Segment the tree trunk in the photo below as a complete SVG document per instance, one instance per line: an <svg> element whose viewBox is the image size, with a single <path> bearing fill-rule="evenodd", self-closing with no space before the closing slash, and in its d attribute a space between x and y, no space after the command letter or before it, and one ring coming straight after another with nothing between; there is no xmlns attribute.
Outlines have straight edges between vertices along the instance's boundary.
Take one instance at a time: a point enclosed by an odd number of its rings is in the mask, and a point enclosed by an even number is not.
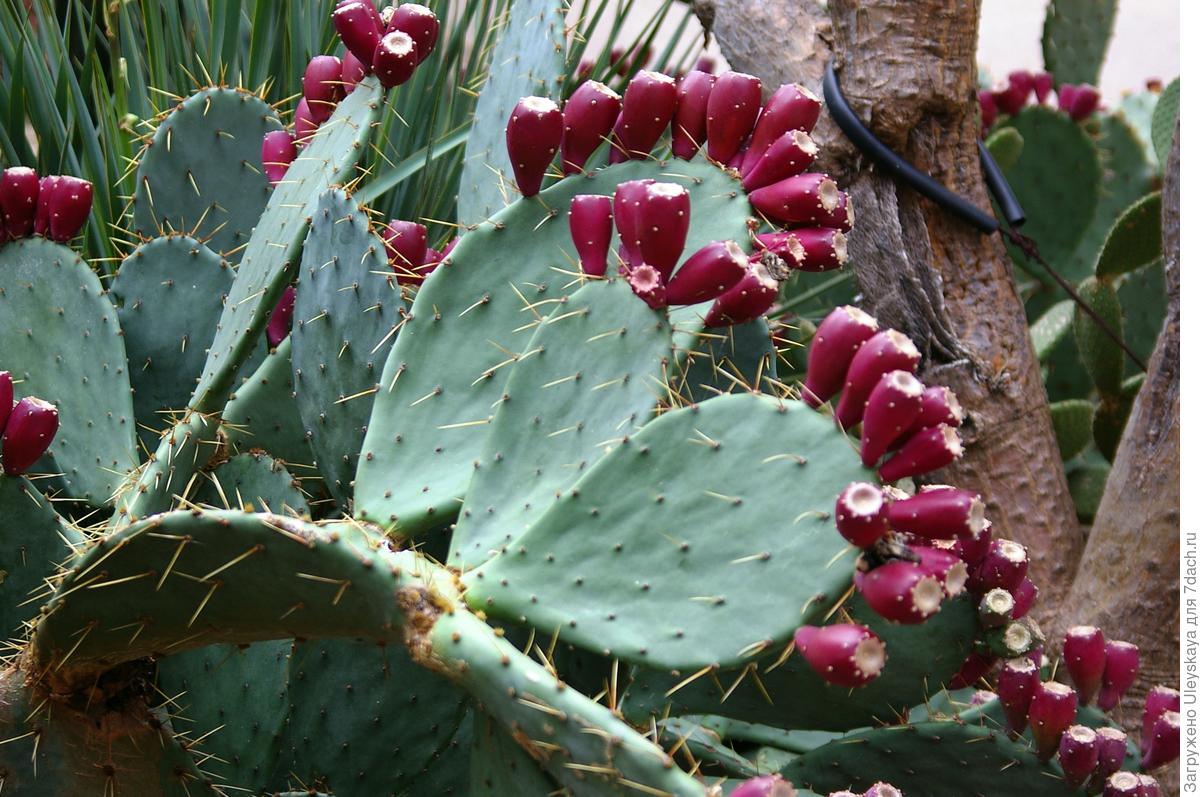
<svg viewBox="0 0 1200 797"><path fill-rule="evenodd" d="M923 379L953 388L968 415L962 431L967 455L940 476L944 481L976 490L984 496L997 536L1017 539L1030 549L1032 577L1041 590L1039 617L1051 619L1068 590L1083 544L1049 416L1048 403L1007 253L998 236L984 235L906 187L876 171L825 121L819 168L833 174L854 200L858 224L850 236L850 256L869 309L886 325L905 331L925 354ZM979 207L990 207L977 151L979 128L975 96L979 0L829 0L833 52L844 94L858 115L888 146ZM733 67L779 79L810 80L822 55L821 22L800 18L821 12L812 0L706 0L713 13L713 29ZM774 27L806 40L783 48L764 32Z"/></svg>

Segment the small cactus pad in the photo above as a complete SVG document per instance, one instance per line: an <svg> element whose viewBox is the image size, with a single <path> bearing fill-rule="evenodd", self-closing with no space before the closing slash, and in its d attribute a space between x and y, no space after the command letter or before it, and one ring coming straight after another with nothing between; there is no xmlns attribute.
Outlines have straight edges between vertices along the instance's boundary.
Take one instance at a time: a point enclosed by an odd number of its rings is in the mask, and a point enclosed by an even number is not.
<svg viewBox="0 0 1200 797"><path fill-rule="evenodd" d="M361 444L390 344L404 319L400 287L387 276L391 273L383 242L371 232L368 218L350 194L335 188L320 195L300 263L292 335L292 359L297 406L319 468L331 492L342 502L348 502Z"/></svg>
<svg viewBox="0 0 1200 797"><path fill-rule="evenodd" d="M1095 272L1097 277L1110 278L1136 270L1155 261L1162 256L1161 215L1161 193L1155 192L1146 195L1125 209L1113 224L1097 262Z"/></svg>
<svg viewBox="0 0 1200 797"><path fill-rule="evenodd" d="M1024 141L1021 135L1014 127L1001 127L989 135L985 143L990 153L1004 172L1010 171L1015 167L1021 155L1024 145Z"/></svg>
<svg viewBox="0 0 1200 797"><path fill-rule="evenodd" d="M750 246L745 224L752 212L738 185L709 163L632 161L601 170L595 176L574 175L533 198L520 200L464 236L449 256L424 283L411 308L412 317L399 332L385 366L356 475L356 507L361 514L398 533L412 534L447 523L457 511L488 432L488 424L502 395L507 368L521 357L539 322L560 299L578 285L577 266L566 213L575 194L612 194L622 181L646 178L677 182L691 189L691 216L707 220L692 226L683 257L713 240L732 239L747 250ZM480 340L487 345L463 346L463 340ZM682 313L695 315L695 308L687 307Z"/></svg>
<svg viewBox="0 0 1200 797"><path fill-rule="evenodd" d="M1045 70L1053 74L1056 83L1099 85L1100 74L1111 37L1117 12L1117 0L1051 0L1047 8L1042 37L1042 50Z"/></svg>
<svg viewBox="0 0 1200 797"><path fill-rule="evenodd" d="M1116 342L1112 340L1090 316L1077 308L1075 313L1074 326L1075 340L1082 361L1099 393L1114 396L1119 394L1124 371L1125 354ZM1109 282L1090 277L1078 286L1079 295L1107 324L1110 330L1121 336L1123 323L1120 303L1115 289Z"/></svg>
<svg viewBox="0 0 1200 797"><path fill-rule="evenodd" d="M525 96L538 96L558 100L566 70L567 37L565 30L566 4L561 0L514 0L508 8L505 22L492 49L488 76L477 98L473 124L468 137L459 187L458 219L461 224L477 224L498 212L517 195L505 141L507 123L514 106Z"/></svg>
<svg viewBox="0 0 1200 797"><path fill-rule="evenodd" d="M743 394L718 398L662 415L631 437L616 441L611 450L526 532L466 580L468 604L503 618L524 622L585 648L628 661L681 670L740 663L789 636L798 626L822 616L847 586L855 563L830 516L838 493L849 483L870 478L836 425L801 403ZM760 606L766 594L776 608L764 612Z"/></svg>
<svg viewBox="0 0 1200 797"><path fill-rule="evenodd" d="M67 559L72 551L71 543L81 539L77 532L68 529L46 499L25 477L0 475L0 571L4 574L0 582L0 638L19 637L24 623L38 614L39 601L28 601L31 595L45 590L44 580L54 574L59 564Z"/></svg>
<svg viewBox="0 0 1200 797"><path fill-rule="evenodd" d="M470 797L510 797L515 794L530 797L548 797L558 791L558 787L533 759L497 722L481 711L475 711L470 763Z"/></svg>
<svg viewBox="0 0 1200 797"><path fill-rule="evenodd" d="M175 508L178 500L190 487L217 450L218 436L217 418L190 411L182 420L164 432L156 449L131 482L124 485L119 493L111 525L115 529L141 518Z"/></svg>
<svg viewBox="0 0 1200 797"><path fill-rule="evenodd" d="M248 452L234 457L203 476L200 486L192 500L196 503L224 509L237 509L278 514L293 517L307 517L308 509L305 499L295 480L282 463L261 452Z"/></svg>
<svg viewBox="0 0 1200 797"><path fill-rule="evenodd" d="M707 330L696 335L689 341L690 345L677 350L675 372L678 376L676 391L683 400L692 403L703 401L722 394L752 390L772 392L772 381L776 376L776 351L765 319L759 318L743 324Z"/></svg>
<svg viewBox="0 0 1200 797"><path fill-rule="evenodd" d="M1030 333L1036 355L1041 362L1045 362L1070 332L1073 319L1075 306L1072 300L1067 299L1055 304L1045 311L1030 327Z"/></svg>
<svg viewBox="0 0 1200 797"><path fill-rule="evenodd" d="M502 401L496 411L454 533L450 563L465 569L482 564L537 520L605 451L649 421L662 392L671 351L671 331L665 314L650 309L623 281L589 283L568 297L540 324L523 359L511 366Z"/></svg>
<svg viewBox="0 0 1200 797"><path fill-rule="evenodd" d="M1166 287L1162 261L1160 260L1148 266L1125 276L1117 290L1123 313L1125 341L1145 361L1149 360L1157 342L1166 316L1167 306ZM1137 373L1136 366L1127 360L1126 375Z"/></svg>
<svg viewBox="0 0 1200 797"><path fill-rule="evenodd" d="M56 480L69 496L99 507L109 502L125 474L136 466L135 425L125 348L116 311L93 272L75 252L41 237L12 241L0 249L0 340L5 341L0 368L12 371L17 398L33 395L51 402L59 409L60 428L45 457L35 469L61 474Z"/></svg>
<svg viewBox="0 0 1200 797"><path fill-rule="evenodd" d="M308 475L315 467L311 449L306 439L294 398L291 352L292 343L289 335L275 350L269 352L255 372L237 388L222 413L222 431L228 443L236 450L247 451L253 448L261 449L282 460L298 475Z"/></svg>
<svg viewBox="0 0 1200 797"><path fill-rule="evenodd" d="M163 119L139 161L133 207L134 231L145 239L172 233L186 233L204 242L214 251L236 265L271 192L261 166L262 138L269 132L283 128L273 109L258 96L237 89L220 87L201 90L183 101Z"/></svg>
<svg viewBox="0 0 1200 797"><path fill-rule="evenodd" d="M1176 123L1179 117L1180 101L1180 79L1176 77L1163 91L1156 105L1151 126L1151 134L1154 148L1158 161L1164 168L1168 160L1175 135Z"/></svg>
<svg viewBox="0 0 1200 797"><path fill-rule="evenodd" d="M1050 404L1051 417L1061 456L1064 461L1072 458L1083 450L1092 441L1092 423L1095 407L1091 401L1084 399L1071 399Z"/></svg>

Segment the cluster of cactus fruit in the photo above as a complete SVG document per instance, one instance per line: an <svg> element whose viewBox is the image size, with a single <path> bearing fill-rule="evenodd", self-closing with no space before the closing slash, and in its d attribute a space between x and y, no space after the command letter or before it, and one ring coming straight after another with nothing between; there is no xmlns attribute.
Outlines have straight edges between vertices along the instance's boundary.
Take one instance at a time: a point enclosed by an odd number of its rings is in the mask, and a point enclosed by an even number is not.
<svg viewBox="0 0 1200 797"><path fill-rule="evenodd" d="M759 80L741 73L635 74L623 97L590 80L565 100L517 96L503 137L520 198L437 251L417 222L374 223L346 187L387 86L400 85L435 46L439 24L427 8L345 0L332 13L348 54L312 59L291 133L251 97L211 88L165 118L137 173L157 213L185 204L201 215L223 199L193 178L192 159L246 159L238 189L269 196L247 240L220 252L178 232L143 241L122 264L109 294L71 250L47 240L10 241L0 249L0 362L24 395L6 421L0 482L0 618L21 642L0 677L0 784L19 794L225 794L229 793L678 795L915 797L989 793L1001 781L1032 795L1156 795L1147 774L1178 755L1178 693L1158 688L1147 702L1140 758L1103 712L1117 707L1136 674L1137 648L1073 628L1062 650L1074 691L1046 671L1024 548L994 535L978 495L948 485L913 485L961 455L962 411L950 390L918 381L921 354L909 339L851 306L837 307L815 330L800 386L775 379L775 345L763 317L791 272L840 268L854 215L850 198L811 166L820 101L792 84L763 99ZM208 151L174 154L190 126L209 125ZM12 407L12 379L0 373L0 408Z"/></svg>

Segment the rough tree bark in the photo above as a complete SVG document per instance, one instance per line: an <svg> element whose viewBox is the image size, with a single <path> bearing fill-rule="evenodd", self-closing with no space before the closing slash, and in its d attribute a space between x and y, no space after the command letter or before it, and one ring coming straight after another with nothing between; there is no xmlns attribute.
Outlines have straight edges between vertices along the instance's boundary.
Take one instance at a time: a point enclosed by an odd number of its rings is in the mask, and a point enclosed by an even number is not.
<svg viewBox="0 0 1200 797"><path fill-rule="evenodd" d="M1068 591L1083 544L1052 429L1047 400L1006 251L997 235L986 236L873 168L827 122L817 138L824 148L819 167L833 174L855 202L857 224L850 238L850 253L868 308L885 324L905 331L926 354L923 377L954 389L968 414L963 430L967 456L942 474L942 480L977 490L985 497L998 536L1013 538L1030 548L1032 577L1042 590L1038 615L1050 620ZM979 131L975 97L979 0L829 0L833 55L844 94L861 119L891 148L979 207L989 206L977 150ZM821 22L802 18L822 13L814 0L699 0L709 4L715 34L733 68L808 83L823 69Z"/></svg>

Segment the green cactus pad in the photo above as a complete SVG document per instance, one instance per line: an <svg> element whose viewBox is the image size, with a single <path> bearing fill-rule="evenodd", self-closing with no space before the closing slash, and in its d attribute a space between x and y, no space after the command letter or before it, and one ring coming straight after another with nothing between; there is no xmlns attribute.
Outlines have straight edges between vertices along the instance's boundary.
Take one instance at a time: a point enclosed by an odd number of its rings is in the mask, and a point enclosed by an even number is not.
<svg viewBox="0 0 1200 797"><path fill-rule="evenodd" d="M235 274L228 264L204 245L187 236L175 235L149 240L124 260L112 285L129 360L134 409L139 425L139 437L148 449L157 445L161 431L172 422L167 412L185 408L205 361L208 348Z"/></svg>
<svg viewBox="0 0 1200 797"><path fill-rule="evenodd" d="M1056 85L1064 83L1098 85L1100 74L1111 37L1117 12L1117 0L1051 0L1047 9L1042 36L1042 49L1045 69L1053 75Z"/></svg>
<svg viewBox="0 0 1200 797"><path fill-rule="evenodd" d="M1092 452L1097 461L1081 463L1067 470L1068 487L1078 516L1082 523L1092 523L1099 506L1110 470L1108 463L1103 460L1098 453Z"/></svg>
<svg viewBox="0 0 1200 797"><path fill-rule="evenodd" d="M549 797L558 790L557 786L526 751L493 720L482 711L475 711L470 766L470 784L469 797L511 797L516 794L525 797Z"/></svg>
<svg viewBox="0 0 1200 797"><path fill-rule="evenodd" d="M24 477L0 474L0 574L0 638L6 639L22 635L23 624L36 616L40 602L30 596L47 591L44 583L72 553L72 544L81 541L81 535L66 526L45 497Z"/></svg>
<svg viewBox="0 0 1200 797"><path fill-rule="evenodd" d="M1161 192L1154 192L1143 197L1128 207L1116 220L1109 233L1096 265L1095 273L1097 277L1110 278L1136 270L1152 263L1162 256L1161 220Z"/></svg>
<svg viewBox="0 0 1200 797"><path fill-rule="evenodd" d="M274 350L268 353L256 371L238 387L222 413L222 431L228 443L236 450L261 449L282 460L298 475L303 476L314 471L315 464L295 402L291 361L292 342L290 335Z"/></svg>
<svg viewBox="0 0 1200 797"><path fill-rule="evenodd" d="M696 335L688 348L676 351L675 373L679 376L674 387L678 398L693 403L706 400L722 394L755 390L771 393L776 375L776 351L766 320L760 318L737 326L706 330Z"/></svg>
<svg viewBox="0 0 1200 797"><path fill-rule="evenodd" d="M953 722L930 722L854 732L802 756L782 770L783 776L794 783L826 793L838 789L861 791L881 780L914 797L960 797L985 794L980 789L980 780L1004 783L1004 793L1044 797L1074 797L1076 791L1066 786L1057 762L1042 765L1024 741L1012 741L1001 731Z"/></svg>
<svg viewBox="0 0 1200 797"><path fill-rule="evenodd" d="M1150 359L1163 327L1167 310L1166 288L1162 261L1159 260L1147 267L1126 275L1117 290L1124 319L1124 337L1131 348L1146 362ZM1134 364L1127 360L1125 374L1131 375L1139 372Z"/></svg>
<svg viewBox="0 0 1200 797"><path fill-rule="evenodd" d="M43 238L25 238L0 247L0 366L12 372L16 397L37 396L58 406L60 427L46 455L33 470L60 474L52 483L63 488L67 495L98 507L108 503L125 475L136 467L135 425L125 347L116 311L92 270L75 252Z"/></svg>
<svg viewBox="0 0 1200 797"><path fill-rule="evenodd" d="M1003 171L1007 172L1014 169L1021 156L1024 145L1024 139L1016 129L1011 127L1001 127L990 134L985 143L990 153Z"/></svg>
<svg viewBox="0 0 1200 797"><path fill-rule="evenodd" d="M1164 168L1168 161L1175 135L1176 124L1179 116L1180 102L1180 79L1176 77L1163 91L1156 104L1151 124L1151 134L1154 148L1159 164Z"/></svg>
<svg viewBox="0 0 1200 797"><path fill-rule="evenodd" d="M1035 353L1040 362L1045 362L1069 333L1073 322L1075 303L1068 299L1055 304L1045 311L1030 327L1030 333Z"/></svg>
<svg viewBox="0 0 1200 797"><path fill-rule="evenodd" d="M1064 461L1072 458L1082 451L1092 440L1092 420L1096 409L1092 402L1084 399L1073 399L1050 404L1051 417L1061 456Z"/></svg>
<svg viewBox="0 0 1200 797"><path fill-rule="evenodd" d="M567 36L565 31L566 3L561 0L513 0L507 11L506 21L493 47L488 75L476 102L474 121L468 136L459 186L458 221L465 225L477 224L490 217L520 195L513 185L513 173L509 162L505 133L509 117L519 100L526 96L539 96L559 100L566 69Z"/></svg>
<svg viewBox="0 0 1200 797"><path fill-rule="evenodd" d="M652 311L622 280L590 282L558 304L538 328L523 359L512 366L504 388L504 401L498 406L465 499L452 542L450 563L465 569L478 566L535 522L605 451L649 421L664 389L666 367L671 354L671 330L665 313Z"/></svg>
<svg viewBox="0 0 1200 797"><path fill-rule="evenodd" d="M744 394L718 398L663 415L614 447L525 533L467 579L467 603L496 616L526 623L587 649L669 670L738 664L789 636L796 627L823 614L849 583L855 560L830 518L836 497L848 483L871 478L836 425L801 403ZM762 595L770 595L778 610L761 611Z"/></svg>
<svg viewBox="0 0 1200 797"><path fill-rule="evenodd" d="M1091 431L1098 451L1108 462L1113 462L1136 395L1136 390L1131 394L1122 393L1116 396L1102 396L1094 415Z"/></svg>
<svg viewBox="0 0 1200 797"><path fill-rule="evenodd" d="M256 223L271 194L262 166L262 144L265 134L283 128L273 109L259 97L241 90L223 87L200 90L183 101L163 119L139 161L133 207L134 232L146 239L172 233L183 233L195 237L236 265Z"/></svg>
<svg viewBox="0 0 1200 797"><path fill-rule="evenodd" d="M675 751L677 761L685 767L699 761L713 765L734 778L750 778L760 774L753 763L722 743L719 735L713 731L687 719L679 718L668 718L656 723L658 744L666 749Z"/></svg>
<svg viewBox="0 0 1200 797"><path fill-rule="evenodd" d="M242 509L308 518L308 508L305 498L296 481L281 462L262 452L250 452L235 456L204 476L204 480L192 499L196 503L223 509Z"/></svg>
<svg viewBox="0 0 1200 797"><path fill-rule="evenodd" d="M331 117L316 132L272 192L265 210L257 221L245 249L191 406L205 413L223 408L238 371L254 348L272 310L296 268L301 242L322 191L350 176L364 148L380 108L381 89L377 79L369 76L339 105Z"/></svg>
<svg viewBox="0 0 1200 797"><path fill-rule="evenodd" d="M184 418L166 431L154 452L136 475L121 488L110 526L115 530L139 519L175 508L179 501L196 482L201 471L218 451L218 424L214 418L190 411Z"/></svg>
<svg viewBox="0 0 1200 797"><path fill-rule="evenodd" d="M649 178L680 183L691 189L691 216L706 221L691 226L684 257L713 240L732 239L748 250L747 219L753 214L738 184L705 161L669 161L663 165L645 161L627 162L587 175L573 176L533 198L516 202L476 229L465 234L445 262L423 284L387 360L358 467L355 497L358 512L398 534L409 535L447 524L458 510L488 432L487 427L502 394L506 368L522 355L541 318L579 283L578 266L566 218L571 198L577 194L612 194L621 181ZM671 318L676 327L696 311L685 307Z"/></svg>
<svg viewBox="0 0 1200 797"><path fill-rule="evenodd" d="M320 195L303 251L298 277L292 339L292 359L297 406L319 468L334 496L344 503L352 496L351 484L370 411L391 341L403 323L404 313L400 287L389 278L391 271L383 242L371 232L369 218L349 193L335 188Z"/></svg>
<svg viewBox="0 0 1200 797"><path fill-rule="evenodd" d="M1157 156L1154 150L1152 134L1152 117L1161 92L1145 90L1124 94L1119 100L1116 113L1135 134L1136 139L1142 147L1145 158L1150 165L1158 166Z"/></svg>
<svg viewBox="0 0 1200 797"><path fill-rule="evenodd" d="M1076 307L1074 323L1074 334L1081 360L1098 391L1103 395L1118 395L1124 372L1124 352L1101 328L1089 315ZM1115 288L1107 281L1089 278L1078 286L1078 294L1106 323L1110 330L1122 336L1123 321L1121 307Z"/></svg>

